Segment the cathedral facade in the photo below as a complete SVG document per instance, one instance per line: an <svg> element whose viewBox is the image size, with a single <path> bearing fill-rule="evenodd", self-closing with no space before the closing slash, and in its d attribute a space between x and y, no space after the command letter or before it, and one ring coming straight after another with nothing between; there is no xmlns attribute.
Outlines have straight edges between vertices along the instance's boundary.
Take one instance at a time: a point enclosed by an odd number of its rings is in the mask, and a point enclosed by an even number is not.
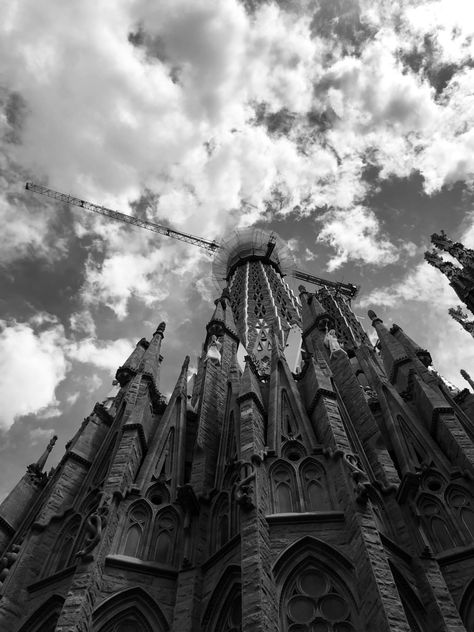
<svg viewBox="0 0 474 632"><path fill-rule="evenodd" d="M350 295L331 286L312 291L301 285L296 297L284 280L284 249L279 242L251 232L233 243L221 263L222 293L206 327L197 373L190 376L187 357L168 403L160 394L161 351L166 342L164 322L159 325L150 340L141 339L116 375L120 389L116 397L96 406L71 439L58 466L48 476L43 472L50 445L39 461L31 466L0 507L0 631L13 632L474 632L474 397L468 390L456 394L431 367L431 357L398 325L387 326L374 312L368 312L379 342L374 346L352 311Z"/></svg>

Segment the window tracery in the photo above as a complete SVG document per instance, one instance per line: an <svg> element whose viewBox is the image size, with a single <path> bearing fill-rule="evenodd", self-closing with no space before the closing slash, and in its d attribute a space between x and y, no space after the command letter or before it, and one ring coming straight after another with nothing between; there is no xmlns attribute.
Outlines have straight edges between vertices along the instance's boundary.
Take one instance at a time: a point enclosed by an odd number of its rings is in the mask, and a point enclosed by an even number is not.
<svg viewBox="0 0 474 632"><path fill-rule="evenodd" d="M158 513L155 519L155 523L152 540L154 543L154 550L153 557L154 561L166 564L173 564L175 560L176 543L178 531L178 518L175 512L170 508L165 508Z"/></svg>
<svg viewBox="0 0 474 632"><path fill-rule="evenodd" d="M324 468L318 461L312 459L303 463L300 468L300 475L303 488L305 507L307 511L321 511L333 509L328 495L328 487L326 481L326 474Z"/></svg>
<svg viewBox="0 0 474 632"><path fill-rule="evenodd" d="M241 595L240 591L235 591L225 605L215 628L215 632L242 632L242 606Z"/></svg>
<svg viewBox="0 0 474 632"><path fill-rule="evenodd" d="M230 518L230 507L228 495L225 491L216 498L213 509L212 526L210 536L211 540L210 545L210 552L211 554L219 550L230 538L231 523Z"/></svg>
<svg viewBox="0 0 474 632"><path fill-rule="evenodd" d="M278 462L271 470L273 505L275 513L288 513L298 511L294 504L296 485L294 470L290 466L283 462Z"/></svg>
<svg viewBox="0 0 474 632"><path fill-rule="evenodd" d="M294 573L287 583L282 594L281 607L282 632L355 632L354 612L349 600L339 584L331 576L313 563Z"/></svg>
<svg viewBox="0 0 474 632"><path fill-rule="evenodd" d="M74 563L74 559L72 559L72 553L75 547L74 546L81 524L81 515L75 515L69 520L60 533L55 543L53 551L45 568L44 576L54 573L64 568L70 563Z"/></svg>
<svg viewBox="0 0 474 632"><path fill-rule="evenodd" d="M140 500L129 509L122 546L122 550L123 554L132 557L141 557L143 553L151 516L151 512L147 503Z"/></svg>
<svg viewBox="0 0 474 632"><path fill-rule="evenodd" d="M472 496L465 488L458 486L453 486L447 490L446 495L448 505L452 510L455 516L458 518L459 524L463 526L465 531L465 537L468 543L472 543L474 536L474 505Z"/></svg>
<svg viewBox="0 0 474 632"><path fill-rule="evenodd" d="M433 495L423 494L418 501L418 508L424 525L431 542L436 552L441 552L445 550L456 546L453 534L455 530L452 527L447 516L444 508L437 498Z"/></svg>

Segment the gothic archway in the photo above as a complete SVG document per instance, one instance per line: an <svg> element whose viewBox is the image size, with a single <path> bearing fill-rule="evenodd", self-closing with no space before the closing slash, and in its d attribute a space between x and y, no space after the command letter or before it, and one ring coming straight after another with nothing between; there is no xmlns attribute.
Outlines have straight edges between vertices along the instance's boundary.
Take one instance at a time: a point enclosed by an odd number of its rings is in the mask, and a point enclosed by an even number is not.
<svg viewBox="0 0 474 632"><path fill-rule="evenodd" d="M158 604L142 588L134 588L116 594L99 605L93 615L93 632L168 632L169 626Z"/></svg>
<svg viewBox="0 0 474 632"><path fill-rule="evenodd" d="M21 628L19 632L54 632L57 622L59 618L64 601L64 599L58 595L53 595L39 608L29 618Z"/></svg>

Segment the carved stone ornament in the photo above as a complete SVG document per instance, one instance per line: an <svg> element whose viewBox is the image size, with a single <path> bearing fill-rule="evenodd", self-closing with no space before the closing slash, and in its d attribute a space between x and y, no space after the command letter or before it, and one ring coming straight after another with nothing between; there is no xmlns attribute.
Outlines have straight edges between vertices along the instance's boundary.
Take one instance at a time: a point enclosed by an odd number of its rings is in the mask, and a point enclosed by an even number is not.
<svg viewBox="0 0 474 632"><path fill-rule="evenodd" d="M340 345L338 340L334 329L330 329L326 334L324 338L324 342L325 346L329 349L330 353L331 358L335 352L340 351L347 355L343 348Z"/></svg>
<svg viewBox="0 0 474 632"><path fill-rule="evenodd" d="M88 562L93 560L93 556L92 553L100 541L103 529L105 528L110 507L111 495L101 492L101 496L99 504L95 512L90 515L86 522L87 536L84 543L84 547L75 556L81 558L83 562Z"/></svg>
<svg viewBox="0 0 474 632"><path fill-rule="evenodd" d="M206 361L211 360L215 362L220 365L221 363L221 354L220 350L222 345L218 340L216 335L212 335L211 340L208 346L206 356Z"/></svg>
<svg viewBox="0 0 474 632"><path fill-rule="evenodd" d="M242 477L235 489L235 497L237 502L245 511L249 511L255 507L254 496L254 491L252 483L255 479L256 473L254 464L250 462L241 462L240 465Z"/></svg>

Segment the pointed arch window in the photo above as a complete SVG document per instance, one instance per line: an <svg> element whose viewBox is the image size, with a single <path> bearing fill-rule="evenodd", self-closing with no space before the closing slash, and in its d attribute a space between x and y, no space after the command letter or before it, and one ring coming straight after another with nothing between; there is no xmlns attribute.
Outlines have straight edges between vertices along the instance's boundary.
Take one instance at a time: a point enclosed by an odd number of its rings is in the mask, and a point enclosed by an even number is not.
<svg viewBox="0 0 474 632"><path fill-rule="evenodd" d="M74 549L74 545L81 525L81 518L79 515L75 515L67 523L59 535L48 563L45 568L45 576L52 574L66 567L69 563L73 564L75 561L72 555Z"/></svg>
<svg viewBox="0 0 474 632"><path fill-rule="evenodd" d="M280 462L273 467L271 475L272 481L272 490L274 511L277 513L290 513L297 510L294 503L294 499L296 494L296 484L294 470L284 462Z"/></svg>
<svg viewBox="0 0 474 632"><path fill-rule="evenodd" d="M474 632L474 580L471 580L466 587L462 596L460 604L459 611L467 632Z"/></svg>
<svg viewBox="0 0 474 632"><path fill-rule="evenodd" d="M210 550L211 554L219 550L230 539L230 522L229 499L227 493L223 492L216 500L213 507L212 526L210 535L211 539L211 543Z"/></svg>
<svg viewBox="0 0 474 632"><path fill-rule="evenodd" d="M465 488L455 486L448 490L446 496L447 496L448 504L458 518L465 531L465 537L470 544L474 539L474 505L472 496Z"/></svg>
<svg viewBox="0 0 474 632"><path fill-rule="evenodd" d="M436 552L441 552L456 546L453 535L454 530L452 528L442 505L436 497L429 495L423 495L418 502L418 508L428 536Z"/></svg>
<svg viewBox="0 0 474 632"><path fill-rule="evenodd" d="M328 493L328 489L325 470L322 465L317 461L312 459L303 463L300 468L300 473L304 496L305 505L306 511L324 511L332 508Z"/></svg>
<svg viewBox="0 0 474 632"><path fill-rule="evenodd" d="M150 522L151 514L150 508L146 502L141 501L131 506L127 518L122 544L122 553L127 556L140 558L143 554Z"/></svg>
<svg viewBox="0 0 474 632"><path fill-rule="evenodd" d="M288 395L285 389L282 389L281 394L281 412L282 434L286 437L294 438L299 436L299 429L297 421L288 398Z"/></svg>
<svg viewBox="0 0 474 632"><path fill-rule="evenodd" d="M164 564L173 564L175 560L176 543L178 531L178 517L174 510L170 508L165 508L156 515L152 541L154 544L154 550L153 557L154 561Z"/></svg>
<svg viewBox="0 0 474 632"><path fill-rule="evenodd" d="M282 594L280 615L282 632L305 631L320 630L326 632L355 632L356 628L354 607L341 581L335 581L331 575L313 562L309 562L301 568L301 566L290 576L284 587Z"/></svg>
<svg viewBox="0 0 474 632"><path fill-rule="evenodd" d="M224 606L216 626L214 627L215 632L242 632L242 603L240 590L235 590Z"/></svg>

